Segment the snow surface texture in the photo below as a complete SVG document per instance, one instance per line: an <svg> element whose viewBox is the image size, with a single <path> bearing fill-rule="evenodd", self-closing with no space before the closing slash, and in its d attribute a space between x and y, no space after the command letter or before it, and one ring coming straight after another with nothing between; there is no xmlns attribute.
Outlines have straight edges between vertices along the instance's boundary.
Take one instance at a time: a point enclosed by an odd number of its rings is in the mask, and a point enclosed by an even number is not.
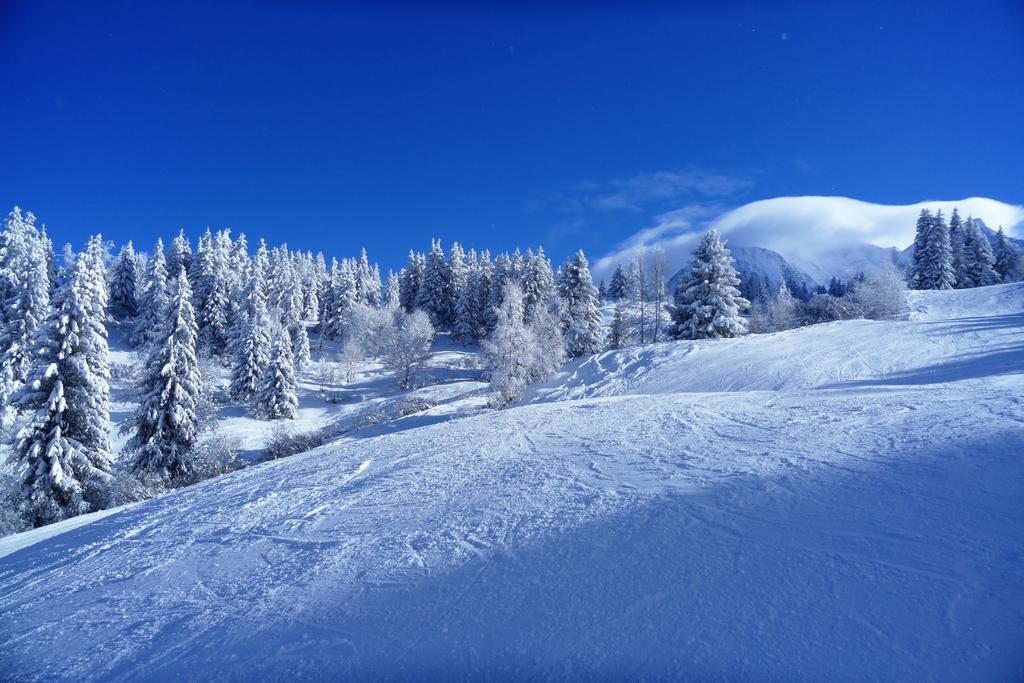
<svg viewBox="0 0 1024 683"><path fill-rule="evenodd" d="M353 432L305 454L252 467L130 507L13 552L0 560L0 678L33 680L272 680L374 678L668 678L751 680L1021 680L1024 669L1024 284L914 294L912 320L894 323L847 321L738 340L671 343L578 361L518 408L459 417L459 411L419 415Z"/></svg>

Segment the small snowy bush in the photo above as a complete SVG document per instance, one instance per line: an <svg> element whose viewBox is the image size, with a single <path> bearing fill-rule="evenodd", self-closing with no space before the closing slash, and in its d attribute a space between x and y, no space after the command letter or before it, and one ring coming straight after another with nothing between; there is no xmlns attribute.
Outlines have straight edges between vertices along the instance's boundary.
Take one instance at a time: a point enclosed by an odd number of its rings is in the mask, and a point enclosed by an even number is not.
<svg viewBox="0 0 1024 683"><path fill-rule="evenodd" d="M398 404L396 412L396 419L428 410L437 405L436 401L420 397L413 397Z"/></svg>
<svg viewBox="0 0 1024 683"><path fill-rule="evenodd" d="M390 418L385 410L379 407L374 407L363 412L359 417L356 429L376 425L387 422Z"/></svg>
<svg viewBox="0 0 1024 683"><path fill-rule="evenodd" d="M324 401L331 403L338 403L341 399L341 394L338 388L342 383L345 374L341 367L338 366L337 362L321 357L317 364L316 371L316 377L320 393Z"/></svg>
<svg viewBox="0 0 1024 683"><path fill-rule="evenodd" d="M131 469L122 468L115 470L110 493L112 507L150 499L168 490L168 483L160 477L144 471L138 471Z"/></svg>
<svg viewBox="0 0 1024 683"><path fill-rule="evenodd" d="M213 430L200 439L192 454L193 469L189 477L181 479L175 482L175 486L183 486L219 476L242 468L246 465L239 457L241 442L238 437L226 434L217 430Z"/></svg>
<svg viewBox="0 0 1024 683"><path fill-rule="evenodd" d="M303 432L294 431L284 424L280 424L271 431L265 444L262 456L262 460L275 460L307 451L322 445L326 440L326 433L322 430L318 430Z"/></svg>

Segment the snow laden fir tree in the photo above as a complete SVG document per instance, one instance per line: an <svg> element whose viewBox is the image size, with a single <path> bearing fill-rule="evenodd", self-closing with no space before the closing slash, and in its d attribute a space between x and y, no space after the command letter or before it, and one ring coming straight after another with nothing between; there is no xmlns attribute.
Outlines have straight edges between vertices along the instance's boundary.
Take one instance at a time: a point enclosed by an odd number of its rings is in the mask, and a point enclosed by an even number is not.
<svg viewBox="0 0 1024 683"><path fill-rule="evenodd" d="M1018 255L1007 239L1003 229L1000 227L997 233L995 243L993 246L994 266L993 266L1002 282L1011 282L1017 279L1018 275Z"/></svg>
<svg viewBox="0 0 1024 683"><path fill-rule="evenodd" d="M435 328L447 330L451 328L454 317L454 293L451 267L445 257L440 241L435 239L432 243L430 252L426 255L422 278L416 294L415 307L424 310L429 316Z"/></svg>
<svg viewBox="0 0 1024 683"><path fill-rule="evenodd" d="M244 332L235 343L235 358L230 380L229 393L234 400L243 402L247 401L255 394L262 376L269 362L271 345L270 323L266 307L266 295L264 287L264 262L260 259L254 259L242 313L244 320Z"/></svg>
<svg viewBox="0 0 1024 683"><path fill-rule="evenodd" d="M74 272L91 315L85 317L85 326L80 333L89 339L84 346L85 353L95 378L95 390L94 399L97 403L99 413L109 416L109 391L110 364L106 325L109 296L106 277L107 245L99 234L89 238L86 248L76 261ZM103 420L103 430L96 430L88 433L87 447L99 452L109 453L111 449L109 421Z"/></svg>
<svg viewBox="0 0 1024 683"><path fill-rule="evenodd" d="M145 286L140 297L140 309L131 338L132 344L137 347L155 343L163 325L163 316L167 310L167 305L169 298L168 276L162 240L158 239L149 260Z"/></svg>
<svg viewBox="0 0 1024 683"><path fill-rule="evenodd" d="M627 296L628 286L625 272L621 264L616 269L612 277L610 286L607 291L607 295L610 300L616 302L624 300Z"/></svg>
<svg viewBox="0 0 1024 683"><path fill-rule="evenodd" d="M292 419L296 416L298 407L297 386L292 349L292 340L286 326L281 325L271 351L269 363L264 371L254 398L253 411L256 416L266 419Z"/></svg>
<svg viewBox="0 0 1024 683"><path fill-rule="evenodd" d="M677 339L734 338L747 332L747 322L739 313L749 307L749 302L741 296L737 287L740 282L729 251L725 247L716 230L712 229L703 235L693 255L688 271L679 280L676 288L674 305L671 310L672 318L671 335Z"/></svg>
<svg viewBox="0 0 1024 683"><path fill-rule="evenodd" d="M16 207L6 219L4 231L0 236L0 411L5 409L12 395L25 381L30 371L30 353L34 338L47 316L50 304L50 294L53 284L49 274L50 249L49 243L35 226L35 217L30 213L23 213Z"/></svg>
<svg viewBox="0 0 1024 683"><path fill-rule="evenodd" d="M928 209L922 209L917 222L910 278L911 286L915 289L952 289L956 283L956 275L953 262L953 251L949 228L945 222L940 211L933 215Z"/></svg>
<svg viewBox="0 0 1024 683"><path fill-rule="evenodd" d="M604 335L602 330L600 314L598 310L598 298L597 289L593 284L588 262L582 250L562 265L557 276L557 289L562 303L562 321L565 338L565 350L570 359L599 352L602 348Z"/></svg>
<svg viewBox="0 0 1024 683"><path fill-rule="evenodd" d="M229 323L230 291L228 272L230 242L218 234L215 238L208 229L200 240L198 249L189 276L195 287L196 318L201 346L209 351L211 355L220 356L226 351L229 338L228 327Z"/></svg>
<svg viewBox="0 0 1024 683"><path fill-rule="evenodd" d="M54 304L36 339L32 354L32 373L13 401L19 409L29 414L29 420L16 437L15 456L21 467L20 512L28 523L37 526L105 507L108 501L107 492L112 479L109 446L109 415L105 400L106 380L102 373L105 366L106 343L95 331L103 322L95 320L96 312L87 296L93 275L88 271L93 265L89 259L79 258L72 274L58 290ZM94 359L102 356L105 364L98 370Z"/></svg>
<svg viewBox="0 0 1024 683"><path fill-rule="evenodd" d="M110 293L110 313L117 320L129 320L134 319L138 312L137 285L139 280L138 271L138 262L131 240L120 251L111 272Z"/></svg>
<svg viewBox="0 0 1024 683"><path fill-rule="evenodd" d="M1002 279L995 267L996 261L991 244L978 223L969 217L964 226L962 248L962 259L963 281L957 283L957 287L964 288L986 286L998 283Z"/></svg>
<svg viewBox="0 0 1024 683"><path fill-rule="evenodd" d="M172 240L167 252L166 265L166 270L173 278L177 278L178 273L183 270L187 273L191 273L193 261L193 254L191 246L182 229Z"/></svg>
<svg viewBox="0 0 1024 683"><path fill-rule="evenodd" d="M197 354L198 330L192 305L192 290L183 267L177 276L175 289L167 307L157 344L146 365L142 400L135 418L135 433L127 447L136 452L133 467L135 471L169 481L190 477L193 470L190 452L195 445L200 431L198 412L203 397L204 385Z"/></svg>

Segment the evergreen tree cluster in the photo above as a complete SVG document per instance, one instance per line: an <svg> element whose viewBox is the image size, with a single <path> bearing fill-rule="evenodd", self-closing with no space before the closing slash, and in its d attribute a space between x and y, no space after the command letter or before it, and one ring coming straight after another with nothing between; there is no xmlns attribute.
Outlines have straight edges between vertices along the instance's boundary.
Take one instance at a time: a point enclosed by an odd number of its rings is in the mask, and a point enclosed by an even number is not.
<svg viewBox="0 0 1024 683"><path fill-rule="evenodd" d="M542 248L498 254L492 261L489 251L463 250L458 243L453 244L447 257L439 241L434 240L427 254L410 252L405 266L397 276L399 305L406 311L421 310L427 314L436 329L450 333L454 340L465 345L481 343L492 336L502 319L499 314L508 286L514 283L522 294L524 323L554 315L559 321L570 357L595 352L601 348L603 339L600 324L598 291L593 285L586 259L581 252L564 262L556 274Z"/></svg>
<svg viewBox="0 0 1024 683"><path fill-rule="evenodd" d="M982 222L969 217L963 221L955 207L947 224L941 211L932 212L923 208L916 223L913 258L909 275L909 285L915 289L933 289L970 288L1014 281L1021 277L1016 250L1000 228L992 242L986 234Z"/></svg>
<svg viewBox="0 0 1024 683"><path fill-rule="evenodd" d="M463 250L458 243L453 244L447 257L440 242L434 239L427 254L410 251L405 266L396 277L398 293L388 297L407 313L423 311L435 329L449 333L454 340L464 345L483 344L485 367L491 376L497 403L504 404L514 399L528 383L547 377L566 359L600 351L604 342L599 306L599 291L594 287L586 257L580 252L566 260L555 273L543 249L501 253L492 259L488 251ZM510 291L515 298L513 302L505 303Z"/></svg>
<svg viewBox="0 0 1024 683"><path fill-rule="evenodd" d="M106 309L110 303L106 267L106 245L99 236L91 238L83 251L58 269L50 240L32 215L15 208L6 218L0 238L0 402L5 430L14 426L13 455L19 467L18 513L34 527L108 505L112 463L109 412L109 358L106 327Z"/></svg>
<svg viewBox="0 0 1024 683"><path fill-rule="evenodd" d="M230 367L229 397L251 406L253 414L267 419L294 418L298 406L296 372L310 362L309 328L318 327L327 337L340 327L348 306L399 306L400 277L391 273L385 297L377 265L370 265L365 249L358 258L334 261L329 271L322 254L292 252L284 245L269 250L262 240L251 254L244 234L232 239L230 231L205 231L194 250L182 231L166 248L160 239L147 256L128 241L112 259L110 245L95 235L77 255L66 245L62 265L54 256L52 243L33 215L16 208L6 217L0 236L0 413L5 429L13 428L13 455L19 466L18 512L29 525L41 525L110 505L114 495L110 413L108 325L124 329L124 338L146 358L139 384L140 403L131 421L121 426L131 434L126 446L126 473L171 485L191 481L201 466L195 449L208 418L211 379L203 376L204 359Z"/></svg>

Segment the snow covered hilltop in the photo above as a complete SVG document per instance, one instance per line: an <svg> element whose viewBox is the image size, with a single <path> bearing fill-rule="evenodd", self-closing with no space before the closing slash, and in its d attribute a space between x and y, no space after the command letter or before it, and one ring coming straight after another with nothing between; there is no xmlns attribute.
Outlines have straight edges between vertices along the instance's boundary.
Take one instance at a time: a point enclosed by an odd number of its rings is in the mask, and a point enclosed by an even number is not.
<svg viewBox="0 0 1024 683"><path fill-rule="evenodd" d="M515 408L479 412L480 399L470 394L396 421L348 432L302 455L257 465L161 496L20 548L0 559L0 674L15 680L203 680L397 678L612 678L667 677L810 680L1013 680L1024 676L1024 468L1024 283L911 294L909 321L843 321L735 340L664 343L581 358Z"/></svg>

